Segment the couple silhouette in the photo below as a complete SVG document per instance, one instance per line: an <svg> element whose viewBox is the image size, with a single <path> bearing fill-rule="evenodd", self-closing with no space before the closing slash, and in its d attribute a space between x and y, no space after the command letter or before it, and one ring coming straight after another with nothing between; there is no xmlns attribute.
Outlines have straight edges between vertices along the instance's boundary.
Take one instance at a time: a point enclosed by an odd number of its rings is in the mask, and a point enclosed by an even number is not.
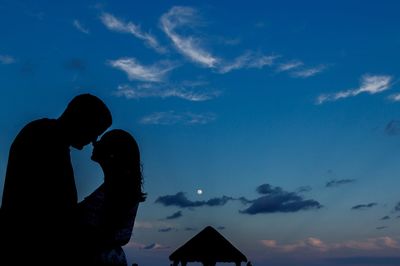
<svg viewBox="0 0 400 266"><path fill-rule="evenodd" d="M0 216L0 265L128 265L122 246L130 240L139 203L145 201L146 195L142 190L143 181L139 147L133 136L125 130L115 129L105 132L112 124L111 112L101 99L91 94L82 94L73 98L59 118L55 119L42 118L28 123L18 134L11 145L6 172ZM99 187L82 201L78 203L78 199L70 153L70 146L79 150L91 143L93 144L92 160L99 164L104 174L104 181ZM101 139L96 141L101 134Z"/></svg>

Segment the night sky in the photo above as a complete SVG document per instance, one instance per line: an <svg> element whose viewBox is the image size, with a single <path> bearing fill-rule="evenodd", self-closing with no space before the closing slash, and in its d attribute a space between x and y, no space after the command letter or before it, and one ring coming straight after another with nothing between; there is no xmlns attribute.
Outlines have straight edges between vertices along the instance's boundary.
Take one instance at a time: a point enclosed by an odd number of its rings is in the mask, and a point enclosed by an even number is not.
<svg viewBox="0 0 400 266"><path fill-rule="evenodd" d="M28 121L44 117L57 118L75 95L88 92L99 96L109 107L113 115L113 127L127 130L135 136L141 150L146 201L140 204L131 241L124 247L129 263L152 266L169 265L168 255L208 225L212 225L256 265L286 266L400 265L400 39L399 1L96 1L34 1L0 0L0 197L2 193L9 148L15 136ZM89 159L93 147L89 145L82 151L71 149L79 200L90 194L103 181L100 167ZM33 239L21 241L21 254L37 241Z"/></svg>

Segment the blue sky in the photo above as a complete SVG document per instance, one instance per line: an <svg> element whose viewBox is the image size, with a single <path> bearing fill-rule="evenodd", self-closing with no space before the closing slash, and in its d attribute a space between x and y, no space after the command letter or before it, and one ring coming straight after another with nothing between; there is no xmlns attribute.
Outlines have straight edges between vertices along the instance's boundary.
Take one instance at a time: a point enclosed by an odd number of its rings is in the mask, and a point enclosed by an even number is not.
<svg viewBox="0 0 400 266"><path fill-rule="evenodd" d="M146 202L140 205L132 239L125 249L130 263L136 262L140 265L168 264L168 255L207 225L214 226L247 256L256 265L399 265L400 194L398 190L400 167L400 70L399 1L260 1L233 2L229 1L84 1L55 2L51 1L15 1L1 0L0 5L0 130L0 172L4 177L9 147L14 137L25 123L40 117L58 117L72 97L85 92L96 94L110 107L114 117L113 128L122 128L134 134L141 149L145 181L144 188L148 195ZM80 201L102 182L102 171L90 160L91 146L81 151L71 151ZM21 253L33 243L28 238L21 246Z"/></svg>

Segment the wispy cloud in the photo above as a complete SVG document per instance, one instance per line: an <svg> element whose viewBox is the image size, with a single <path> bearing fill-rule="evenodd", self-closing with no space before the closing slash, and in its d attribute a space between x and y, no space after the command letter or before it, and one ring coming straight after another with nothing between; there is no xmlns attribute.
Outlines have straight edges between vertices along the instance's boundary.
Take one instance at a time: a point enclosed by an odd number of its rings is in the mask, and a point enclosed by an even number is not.
<svg viewBox="0 0 400 266"><path fill-rule="evenodd" d="M171 8L168 12L162 15L160 19L161 27L164 32L170 39L176 48L180 53L194 62L198 63L203 66L211 68L215 67L219 60L204 48L201 45L201 40L193 36L184 36L177 33L177 29L181 27L189 26L193 27L196 23L195 20L197 13L195 9L188 7L176 6Z"/></svg>
<svg viewBox="0 0 400 266"><path fill-rule="evenodd" d="M233 70L245 68L257 68L259 69L264 67L265 66L269 66L273 64L275 59L280 56L272 55L264 55L248 51L242 55L233 60L233 62L227 63L221 63L221 66L219 66L218 72L223 73L227 73Z"/></svg>
<svg viewBox="0 0 400 266"><path fill-rule="evenodd" d="M169 61L159 61L158 63L148 66L141 65L135 58L122 58L115 60L110 60L109 65L117 69L121 70L127 74L129 80L138 80L148 82L160 82L164 80L167 73L177 67L176 65Z"/></svg>
<svg viewBox="0 0 400 266"><path fill-rule="evenodd" d="M153 223L149 222L135 221L135 228L148 229L150 229L154 227Z"/></svg>
<svg viewBox="0 0 400 266"><path fill-rule="evenodd" d="M277 70L279 72L289 71L297 68L305 64L301 61L295 60L296 61L291 61L284 63L282 63L278 65Z"/></svg>
<svg viewBox="0 0 400 266"><path fill-rule="evenodd" d="M385 216L381 218L379 219L381 220L389 220L390 218L390 216Z"/></svg>
<svg viewBox="0 0 400 266"><path fill-rule="evenodd" d="M388 96L389 100L393 101L394 102L400 102L400 93L394 93L396 94L392 94Z"/></svg>
<svg viewBox="0 0 400 266"><path fill-rule="evenodd" d="M353 210L364 210L369 209L377 205L378 204L374 202L372 203L366 204L362 204L356 205L351 208Z"/></svg>
<svg viewBox="0 0 400 266"><path fill-rule="evenodd" d="M355 241L353 240L336 243L326 243L321 240L317 238L312 237L292 243L288 244L280 244L275 240L261 240L260 243L264 246L270 249L283 252L292 252L300 250L312 250L322 252L324 252L341 249L347 249L369 251L382 250L393 249L397 250L400 249L400 245L398 241L390 237L384 237L372 238L362 241Z"/></svg>
<svg viewBox="0 0 400 266"><path fill-rule="evenodd" d="M0 55L0 64L12 64L16 62L15 58L9 55Z"/></svg>
<svg viewBox="0 0 400 266"><path fill-rule="evenodd" d="M381 265L387 265L385 266L394 265L400 265L400 257L392 256L379 256L377 257L366 254L366 256L356 256L346 257L330 258L326 259L329 265L333 262L335 266L336 265L374 265L376 266Z"/></svg>
<svg viewBox="0 0 400 266"><path fill-rule="evenodd" d="M140 84L135 87L128 85L120 85L113 94L119 97L124 97L128 99L136 99L154 97L167 98L174 97L179 98L190 101L197 102L205 101L210 100L217 97L220 93L219 91L205 92L194 91L193 89L187 89L179 85L175 86L167 84L168 85L159 85L149 84Z"/></svg>
<svg viewBox="0 0 400 266"><path fill-rule="evenodd" d="M385 133L388 135L395 136L400 134L400 121L398 120L392 120L386 125L385 129Z"/></svg>
<svg viewBox="0 0 400 266"><path fill-rule="evenodd" d="M162 15L160 19L160 24L161 28L171 41L178 52L192 61L205 67L212 68L217 72L223 74L236 70L241 69L257 68L258 69L275 64L275 59L280 56L272 55L264 55L256 52L248 51L232 60L226 60L215 55L205 48L204 43L204 39L188 34L186 30L195 27L199 25L199 18L197 10L191 7L179 6L174 6L167 12ZM291 76L299 78L306 78L317 75L326 69L327 65L320 65L313 67L298 69L305 64L298 60L292 60L277 66L277 72L287 71L291 71Z"/></svg>
<svg viewBox="0 0 400 266"><path fill-rule="evenodd" d="M176 219L182 217L182 212L180 211L178 211L176 212L171 215L166 217L165 219L168 220Z"/></svg>
<svg viewBox="0 0 400 266"><path fill-rule="evenodd" d="M216 119L216 115L212 113L199 114L188 112L182 113L178 113L174 111L170 111L166 112L157 112L144 117L139 122L143 124L154 125L172 125L176 124L195 125L203 125L211 122Z"/></svg>
<svg viewBox="0 0 400 266"><path fill-rule="evenodd" d="M135 241L131 241L124 247L131 248L141 249L148 250L160 250L169 249L169 247L158 243L145 244L136 242Z"/></svg>
<svg viewBox="0 0 400 266"><path fill-rule="evenodd" d="M294 77L302 78L306 78L314 76L320 73L326 69L328 67L325 65L320 65L315 67L303 69L297 71L291 72L291 75Z"/></svg>
<svg viewBox="0 0 400 266"><path fill-rule="evenodd" d="M356 182L356 180L354 179L333 179L335 180L328 181L325 186L328 187L336 187L341 185L350 184Z"/></svg>
<svg viewBox="0 0 400 266"><path fill-rule="evenodd" d="M163 53L167 52L166 48L161 46L156 38L152 34L148 33L142 31L140 26L135 24L131 22L125 22L109 13L103 13L100 18L103 24L110 30L123 33L127 33L131 34L137 38L144 41L146 45L152 48L158 52Z"/></svg>
<svg viewBox="0 0 400 266"><path fill-rule="evenodd" d="M157 231L160 232L162 232L163 233L172 231L174 228L172 227L167 227L165 228L161 228Z"/></svg>
<svg viewBox="0 0 400 266"><path fill-rule="evenodd" d="M320 240L316 238L311 237L304 240L301 240L294 243L288 244L280 244L275 240L262 240L260 241L262 245L270 249L272 249L283 252L292 252L296 250L303 249L314 249L320 251L325 251L328 249L327 245Z"/></svg>
<svg viewBox="0 0 400 266"><path fill-rule="evenodd" d="M386 75L373 75L367 74L363 76L362 75L360 87L353 89L341 91L335 93L329 94L323 94L318 97L316 101L317 104L322 104L329 101L334 101L350 97L356 96L362 93L376 94L385 91L391 87L392 76Z"/></svg>
<svg viewBox="0 0 400 266"><path fill-rule="evenodd" d="M89 34L90 33L89 29L83 26L79 20L75 19L74 21L73 19L73 25L76 29L85 34Z"/></svg>
<svg viewBox="0 0 400 266"><path fill-rule="evenodd" d="M251 201L251 206L244 210L240 211L240 213L252 215L266 213L274 213L283 212L281 213L295 212L312 209L319 209L323 207L318 201L312 200L306 200L298 194L294 192L285 192L282 188L278 187L274 187L268 184L264 184L257 187L256 191L263 196Z"/></svg>
<svg viewBox="0 0 400 266"><path fill-rule="evenodd" d="M160 250L169 249L169 247L167 246L162 245L158 243L155 243L148 245L144 247L143 248L143 249L150 250Z"/></svg>

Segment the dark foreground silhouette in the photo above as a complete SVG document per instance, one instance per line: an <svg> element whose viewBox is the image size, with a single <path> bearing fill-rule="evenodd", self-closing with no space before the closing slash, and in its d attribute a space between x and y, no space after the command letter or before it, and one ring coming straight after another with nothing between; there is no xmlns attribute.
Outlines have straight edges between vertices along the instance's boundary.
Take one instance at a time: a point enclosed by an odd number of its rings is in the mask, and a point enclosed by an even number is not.
<svg viewBox="0 0 400 266"><path fill-rule="evenodd" d="M104 173L104 182L92 194L87 197L79 204L80 224L80 242L81 247L80 262L83 265L127 265L126 259L122 246L128 243L131 237L137 211L139 203L145 201L145 193L142 192L142 179L140 155L138 146L134 138L127 132L119 129L115 129L104 134L99 142L95 143L91 159L99 163Z"/></svg>
<svg viewBox="0 0 400 266"><path fill-rule="evenodd" d="M200 262L205 266L215 266L217 262L230 262L234 263L238 266L243 262L247 262L247 258L214 228L209 225L182 246L173 252L168 258L173 262L172 266L178 266L180 262L182 266L184 266L189 262Z"/></svg>
<svg viewBox="0 0 400 266"><path fill-rule="evenodd" d="M77 195L70 155L70 147L81 149L86 145L95 140L111 125L112 121L111 113L101 99L89 94L76 95L59 118L55 119L42 118L29 123L19 132L12 144L10 149L3 193L0 221L0 265L80 265L75 263L76 222Z"/></svg>

